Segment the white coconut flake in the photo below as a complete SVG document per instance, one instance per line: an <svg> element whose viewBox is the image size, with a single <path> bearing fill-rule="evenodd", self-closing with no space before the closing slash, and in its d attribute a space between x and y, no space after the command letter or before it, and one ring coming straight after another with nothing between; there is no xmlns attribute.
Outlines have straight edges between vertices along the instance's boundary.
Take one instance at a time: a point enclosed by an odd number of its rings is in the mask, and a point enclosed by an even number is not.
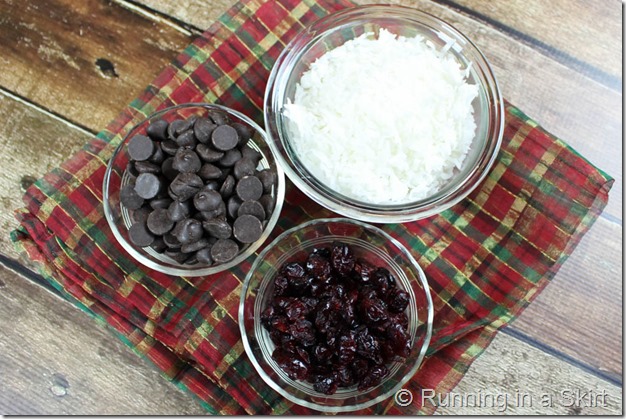
<svg viewBox="0 0 626 419"><path fill-rule="evenodd" d="M382 28L377 39L366 33L319 57L304 74L297 86L293 103L286 104L285 111L297 155L309 172L328 187L350 198L373 204L400 204L422 199L434 193L451 178L456 168L460 168L467 154L475 132L472 102L478 95L478 86L466 82L467 73L450 55L443 55L421 37L409 38L397 36Z"/></svg>

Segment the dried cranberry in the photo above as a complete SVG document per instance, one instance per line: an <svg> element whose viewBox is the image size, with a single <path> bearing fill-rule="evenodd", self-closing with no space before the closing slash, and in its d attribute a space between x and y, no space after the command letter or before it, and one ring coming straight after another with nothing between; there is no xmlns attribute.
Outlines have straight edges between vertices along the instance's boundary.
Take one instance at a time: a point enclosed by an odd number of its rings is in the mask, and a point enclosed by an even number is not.
<svg viewBox="0 0 626 419"><path fill-rule="evenodd" d="M367 371L367 373L361 379L359 382L358 387L359 390L364 390L371 387L378 385L382 380L389 372L387 368L383 365L375 365Z"/></svg>
<svg viewBox="0 0 626 419"><path fill-rule="evenodd" d="M355 263L354 269L355 277L359 282L363 283L367 283L370 281L370 277L375 268L372 264L362 259L358 259Z"/></svg>
<svg viewBox="0 0 626 419"><path fill-rule="evenodd" d="M355 336L355 331L349 331L348 334L342 335L339 339L338 352L339 362L344 365L348 364L353 361L357 348Z"/></svg>
<svg viewBox="0 0 626 419"><path fill-rule="evenodd" d="M303 380L307 378L309 367L304 361L278 347L272 354L272 358L277 362L281 369L282 369L287 373L290 378Z"/></svg>
<svg viewBox="0 0 626 419"><path fill-rule="evenodd" d="M334 243L332 247L331 254L331 262L332 266L340 275L344 276L348 276L354 268L355 264L355 257L348 245L340 243Z"/></svg>
<svg viewBox="0 0 626 419"><path fill-rule="evenodd" d="M394 313L400 313L405 311L409 303L409 295L407 292L397 288L394 288L389 294L387 301L389 310Z"/></svg>
<svg viewBox="0 0 626 419"><path fill-rule="evenodd" d="M306 262L306 269L309 274L315 276L315 277L326 278L330 276L331 270L331 265L329 260L325 257L318 253L311 253Z"/></svg>
<svg viewBox="0 0 626 419"><path fill-rule="evenodd" d="M313 326L311 322L307 320L298 320L289 327L289 332L294 338L305 346L312 346L315 342L315 332Z"/></svg>
<svg viewBox="0 0 626 419"><path fill-rule="evenodd" d="M324 394L331 395L335 393L338 387L338 383L336 378L334 375L330 375L320 378L318 381L314 382L313 387L315 391L319 392Z"/></svg>

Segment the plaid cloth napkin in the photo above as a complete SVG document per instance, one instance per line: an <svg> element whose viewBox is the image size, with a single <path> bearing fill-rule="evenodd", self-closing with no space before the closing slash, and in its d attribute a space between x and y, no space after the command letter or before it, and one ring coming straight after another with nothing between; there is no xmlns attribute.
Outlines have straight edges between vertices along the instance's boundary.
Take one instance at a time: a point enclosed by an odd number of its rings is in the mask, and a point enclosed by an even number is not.
<svg viewBox="0 0 626 419"><path fill-rule="evenodd" d="M244 352L236 322L241 283L252 259L228 272L209 278L194 279L168 276L137 265L115 241L104 218L102 204L102 181L106 163L124 135L134 124L159 108L186 102L216 102L240 110L262 124L262 102L268 73L285 44L305 25L322 16L352 4L327 0L244 1L236 4L168 66L145 91L80 152L35 183L24 195L25 208L17 211L20 227L11 235L17 246L38 262L42 274L62 295L101 322L110 325L124 342L163 371L163 376L196 395L209 412L223 414L313 413L285 400L263 382ZM426 360L417 375L405 386L415 395L410 406L399 407L392 398L362 412L398 414L432 413L437 408L420 397L421 388L444 394L450 392L500 329L513 321L547 284L606 205L611 179L507 102L504 139L499 158L486 180L464 201L441 214L422 221L382 227L411 250L428 277L435 306L434 336ZM307 198L289 183L281 218L273 236L308 219L334 215Z"/></svg>

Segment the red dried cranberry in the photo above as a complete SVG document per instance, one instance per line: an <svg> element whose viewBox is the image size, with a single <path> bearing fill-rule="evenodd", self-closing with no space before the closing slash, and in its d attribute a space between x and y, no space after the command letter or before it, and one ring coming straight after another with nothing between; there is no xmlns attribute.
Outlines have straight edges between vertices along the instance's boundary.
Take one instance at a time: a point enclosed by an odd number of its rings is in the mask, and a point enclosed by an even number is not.
<svg viewBox="0 0 626 419"><path fill-rule="evenodd" d="M281 369L282 369L287 373L290 378L304 380L308 375L309 366L302 360L292 354L290 354L282 349L278 348L272 353L272 358L277 362Z"/></svg>
<svg viewBox="0 0 626 419"><path fill-rule="evenodd" d="M333 268L342 276L348 276L354 268L355 264L355 257L348 245L340 243L334 243L332 247L331 254L331 263Z"/></svg>

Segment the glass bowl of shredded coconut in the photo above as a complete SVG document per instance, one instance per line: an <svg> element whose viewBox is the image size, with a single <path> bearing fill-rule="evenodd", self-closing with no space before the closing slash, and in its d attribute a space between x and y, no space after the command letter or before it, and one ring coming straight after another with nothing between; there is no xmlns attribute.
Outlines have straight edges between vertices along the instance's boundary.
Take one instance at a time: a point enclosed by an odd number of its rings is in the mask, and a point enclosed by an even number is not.
<svg viewBox="0 0 626 419"><path fill-rule="evenodd" d="M271 146L285 172L295 185L315 201L342 215L365 221L383 223L405 222L425 218L443 211L466 197L486 176L498 153L503 133L503 101L494 75L486 59L474 44L455 28L435 17L414 9L397 6L376 5L349 8L322 18L302 31L287 45L271 72L265 96L265 123Z"/></svg>

